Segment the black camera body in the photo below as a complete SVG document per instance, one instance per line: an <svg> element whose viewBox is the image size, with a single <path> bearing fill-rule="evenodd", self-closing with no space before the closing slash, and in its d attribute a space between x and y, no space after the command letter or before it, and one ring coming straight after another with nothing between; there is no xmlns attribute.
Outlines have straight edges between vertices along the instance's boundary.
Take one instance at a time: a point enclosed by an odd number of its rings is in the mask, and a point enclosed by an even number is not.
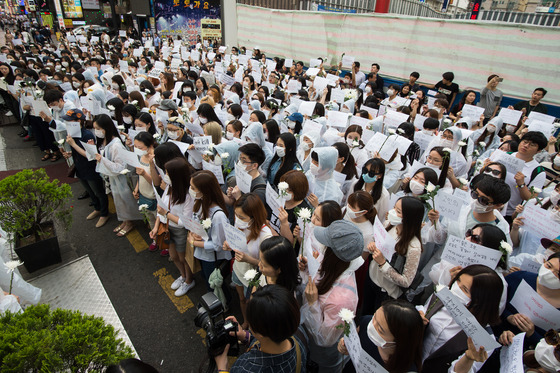
<svg viewBox="0 0 560 373"><path fill-rule="evenodd" d="M211 357L217 356L222 354L227 344L231 344L228 352L228 356L237 356L239 352L239 346L236 334L238 328L238 324L230 320L225 320L224 315L224 309L222 304L218 298L212 292L203 295L201 301L197 307L197 315L194 320L195 325L203 329L206 333L206 344L208 352ZM230 335L230 332L234 332L234 335Z"/></svg>

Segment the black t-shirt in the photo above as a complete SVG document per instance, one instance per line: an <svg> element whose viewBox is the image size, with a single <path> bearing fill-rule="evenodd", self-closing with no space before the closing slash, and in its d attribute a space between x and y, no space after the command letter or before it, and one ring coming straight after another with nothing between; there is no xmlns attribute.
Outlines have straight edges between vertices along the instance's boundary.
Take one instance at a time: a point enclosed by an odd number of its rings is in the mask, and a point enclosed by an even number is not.
<svg viewBox="0 0 560 373"><path fill-rule="evenodd" d="M99 177L99 174L95 171L96 165L96 160L88 161L86 157L85 157L80 154L72 147L71 150L76 170L76 176L81 179L86 180L93 180ZM89 130L82 128L81 131L81 135L82 135L80 139L76 138L74 139L78 147L84 149L80 141L86 143L90 140L95 140L94 136Z"/></svg>
<svg viewBox="0 0 560 373"><path fill-rule="evenodd" d="M440 81L435 85L436 91L445 95L446 95L449 104L453 103L451 101L453 97L453 95L459 92L459 88L458 84L454 83L451 83L451 85L446 85L442 82L444 81Z"/></svg>
<svg viewBox="0 0 560 373"><path fill-rule="evenodd" d="M536 106L534 106L530 105L530 101L520 101L514 105L514 109L517 110L521 110L524 108L526 109L525 116L529 116L529 115L532 111L537 112L544 114L547 114L547 107L543 104L539 102Z"/></svg>

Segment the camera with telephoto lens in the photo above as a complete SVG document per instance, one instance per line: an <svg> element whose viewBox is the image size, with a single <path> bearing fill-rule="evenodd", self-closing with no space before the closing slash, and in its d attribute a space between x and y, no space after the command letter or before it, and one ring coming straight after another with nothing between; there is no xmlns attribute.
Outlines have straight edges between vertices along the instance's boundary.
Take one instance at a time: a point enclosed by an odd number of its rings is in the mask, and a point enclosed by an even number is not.
<svg viewBox="0 0 560 373"><path fill-rule="evenodd" d="M229 356L237 356L239 352L239 346L236 333L238 328L238 324L231 320L225 320L224 315L224 309L222 304L215 294L210 292L202 296L201 302L197 307L197 314L194 320L195 325L203 329L206 333L206 344L208 352L211 357L217 356L222 354L227 344L231 344L228 353ZM230 332L235 332L231 336Z"/></svg>

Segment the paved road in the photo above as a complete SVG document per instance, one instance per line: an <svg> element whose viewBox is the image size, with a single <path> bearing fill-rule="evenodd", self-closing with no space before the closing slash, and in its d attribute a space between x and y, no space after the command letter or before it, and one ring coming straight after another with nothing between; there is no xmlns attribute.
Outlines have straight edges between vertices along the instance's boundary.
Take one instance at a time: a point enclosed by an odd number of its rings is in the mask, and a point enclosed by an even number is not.
<svg viewBox="0 0 560 373"><path fill-rule="evenodd" d="M127 332L141 359L154 365L162 372L197 372L202 358L207 353L203 343L203 333L192 323L196 313L195 306L206 290L200 273L196 275L197 285L185 296L178 298L173 295L168 286L179 273L174 265L165 258L148 251L148 227L141 222L137 222L135 231L124 238L117 238L111 230L118 224L115 215L103 228L95 229L95 221L86 221L85 217L91 210L88 200L74 200L74 223L68 234L63 235L61 245L68 247L72 254L65 257L71 259L88 254ZM23 143L17 134L21 128L17 125L0 127L0 153L4 153L7 170L13 170L46 165L40 160L41 152L29 143ZM80 182L71 184L74 196L81 194L83 190ZM231 307L238 314L238 305Z"/></svg>

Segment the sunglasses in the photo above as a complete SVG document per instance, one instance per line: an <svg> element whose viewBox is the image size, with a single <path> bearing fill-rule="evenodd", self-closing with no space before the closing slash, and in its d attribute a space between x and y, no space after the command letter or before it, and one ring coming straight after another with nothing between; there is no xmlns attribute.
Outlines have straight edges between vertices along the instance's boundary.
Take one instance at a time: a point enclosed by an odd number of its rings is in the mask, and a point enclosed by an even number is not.
<svg viewBox="0 0 560 373"><path fill-rule="evenodd" d="M364 166L362 169L362 174L366 174L370 176L371 177L373 177L377 175L380 176L384 174L382 173L375 172L375 170L369 170Z"/></svg>
<svg viewBox="0 0 560 373"><path fill-rule="evenodd" d="M550 345L555 346L554 351L554 355L557 360L560 361L560 337L559 333L555 330L554 329L550 329L545 333L544 338L546 343Z"/></svg>
<svg viewBox="0 0 560 373"><path fill-rule="evenodd" d="M475 199L476 200L480 203L485 206L492 205L493 203L489 201L489 200L487 197L483 196L479 196L477 192L473 190L472 192L471 190L471 198Z"/></svg>
<svg viewBox="0 0 560 373"><path fill-rule="evenodd" d="M500 170L492 169L487 169L483 172L486 174L491 174L495 176L499 176L501 173L501 171Z"/></svg>
<svg viewBox="0 0 560 373"><path fill-rule="evenodd" d="M482 243L481 242L481 236L479 235L474 235L471 228L466 231L466 237L470 237L471 238L471 242L478 244Z"/></svg>

